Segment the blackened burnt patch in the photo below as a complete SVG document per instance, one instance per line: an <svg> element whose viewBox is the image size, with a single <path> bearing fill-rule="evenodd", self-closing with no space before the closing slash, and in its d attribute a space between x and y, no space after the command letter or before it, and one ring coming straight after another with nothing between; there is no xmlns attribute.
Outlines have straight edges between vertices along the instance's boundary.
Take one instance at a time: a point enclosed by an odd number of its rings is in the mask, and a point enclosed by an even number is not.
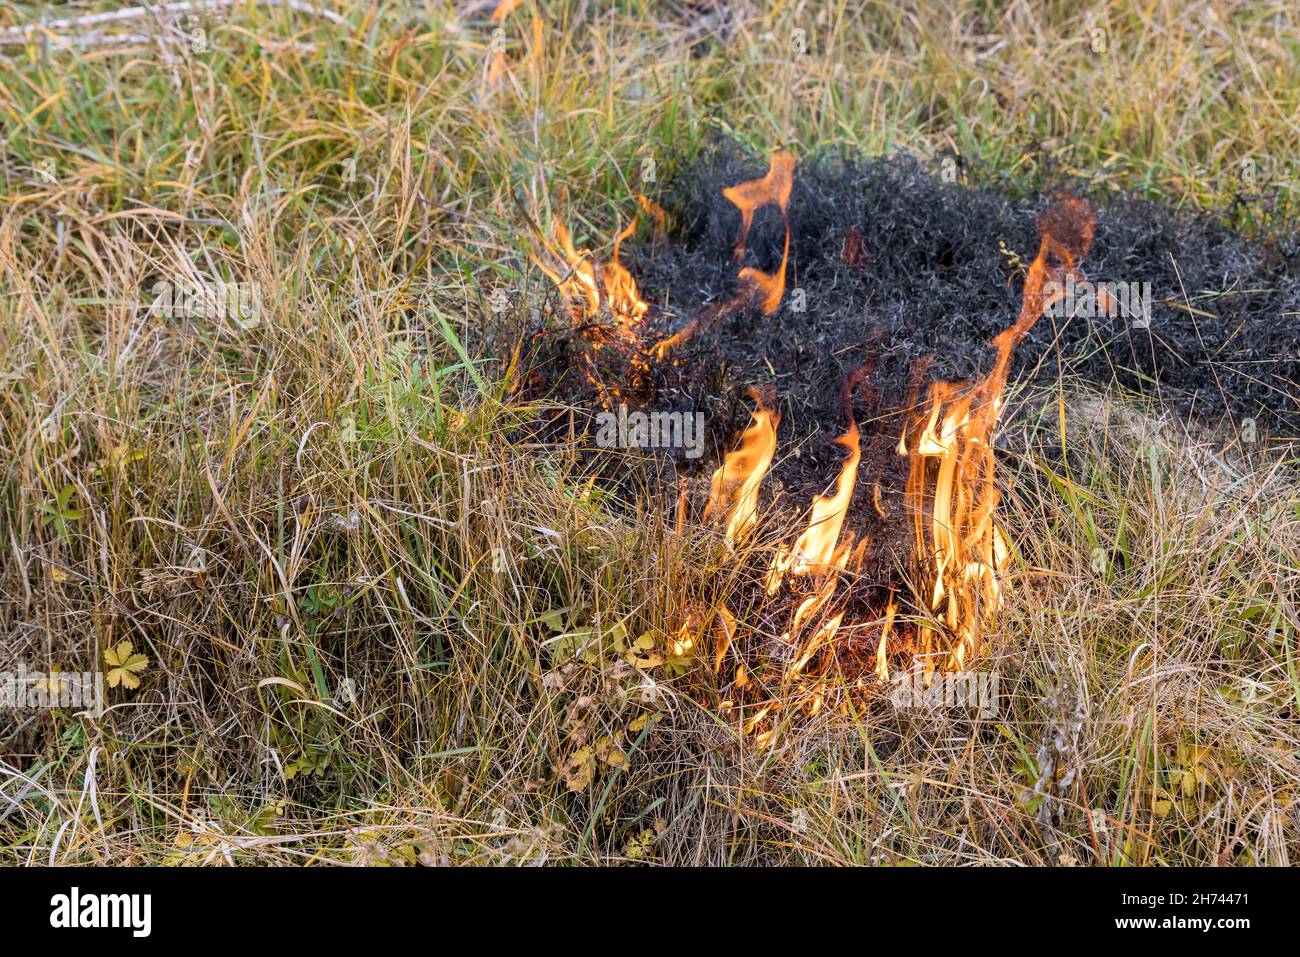
<svg viewBox="0 0 1300 957"><path fill-rule="evenodd" d="M1300 422L1298 375L1300 295L1293 250L1237 236L1209 219L1188 218L1150 203L1079 191L1098 209L1093 233L1075 236L1070 222L1053 223L1056 196L1014 197L942 182L920 163L907 159L804 159L795 169L789 210L791 246L784 298L767 317L751 306L736 306L740 267L774 271L781 261L786 226L776 206L757 208L740 263L735 258L742 216L722 190L762 176L767 161L721 148L690 165L660 198L675 222L667 242L624 245L624 259L651 308L637 332L640 355L697 319L699 331L638 377L629 374L629 354L606 348L592 350L590 338L555 309L533 332L525 359L530 395L558 397L569 410L537 435L568 435L573 415L608 407L611 386L635 407L701 412L706 425L703 457L689 461L681 454L651 457L656 476L650 486L630 482L624 461L596 455L590 464L636 501L639 489L660 484L675 502L684 475L698 491L751 420L750 388L773 387L780 416L775 457L760 494L773 530L801 528L813 497L831 489L845 456L835 441L853 416L861 431L861 460L844 529L871 543L851 598L875 608L909 562L913 538L905 497L907 461L898 454L899 437L930 382L979 382L996 359L992 343L1020 314L1025 273L1039 248L1041 224L1081 261L1083 280L1151 287L1150 315L1087 315L1078 308L1041 317L1014 350L1009 380L1082 380L1141 392L1204 422L1253 419L1260 430L1293 437ZM863 378L846 408L843 385L859 369ZM1008 409L1001 425L1011 427L1015 409ZM574 364L578 353L594 356L590 363Z"/></svg>
<svg viewBox="0 0 1300 957"><path fill-rule="evenodd" d="M1051 197L1017 198L943 182L917 161L903 158L801 160L790 203L791 261L785 299L776 314L731 313L685 346L683 360L702 369L716 364L736 386L774 382L788 430L800 437L834 426L839 388L848 372L874 359L871 383L883 411L902 406L917 358L931 356L926 379L968 380L986 373L994 355L988 344L1018 315L1024 270L1039 245L1035 217L1050 205ZM1205 421L1254 419L1260 428L1294 436L1300 421L1300 296L1294 250L1237 236L1210 218L1190 218L1149 202L1106 194L1088 196L1099 209L1095 241L1082 269L1089 283L1130 283L1136 294L1150 284L1149 315L1087 315L1087 307L1043 317L1017 349L1011 377L1075 378L1152 395L1179 411ZM740 227L740 213L721 195L724 187L762 174L764 162L722 147L690 166L663 198L677 223L675 241L653 255L630 255L632 267L648 297L668 304L682 321L735 294L734 246ZM745 264L769 269L779 262L785 229L775 207L758 212L745 250Z"/></svg>

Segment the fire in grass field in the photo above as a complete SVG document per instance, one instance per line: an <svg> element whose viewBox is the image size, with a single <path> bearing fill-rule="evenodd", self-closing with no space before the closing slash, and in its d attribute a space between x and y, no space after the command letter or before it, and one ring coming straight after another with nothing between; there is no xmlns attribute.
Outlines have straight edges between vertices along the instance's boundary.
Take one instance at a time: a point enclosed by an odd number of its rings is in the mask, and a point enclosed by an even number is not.
<svg viewBox="0 0 1300 957"><path fill-rule="evenodd" d="M873 379L873 358L846 372L836 392L842 431L833 441L839 464L807 482L803 506L791 511L797 488L780 483L785 508L772 508L771 472L782 456L780 374L743 384L751 405L749 422L720 454L702 507L693 515L685 481L678 486L678 520L710 524L734 561L763 565L750 608L700 605L682 624L676 641L682 651L704 652L730 686L723 707L743 708L745 728L762 738L772 709L793 704L816 713L834 689L874 693L901 672L926 676L964 670L981 654L1002 602L1010 533L999 525L995 440L1014 350L1044 314L1084 277L1079 268L1092 243L1097 217L1086 201L1064 196L1037 217L1040 245L1024 276L1020 314L989 344L994 360L985 375L965 381L928 380L929 357L912 363L905 406L882 411ZM791 228L788 208L797 165L793 153L777 152L764 176L727 187L721 193L739 214L733 293L684 316L647 302L621 257L621 246L638 228L635 219L619 233L605 262L575 246L566 227L557 223L534 257L560 294L560 329L537 330L523 388L533 396L565 397L570 408L586 400L606 427L617 411L621 445L638 447L661 412L638 410L645 431L627 435L628 404L644 407L720 383L708 368L709 350L686 354L697 339L725 340L729 321L760 321L778 311L788 292ZM776 262L755 263L747 245L757 214L770 207L779 214L783 233ZM642 196L640 203L663 229L662 211ZM850 238L842 248L846 262L861 254ZM874 454L864 461L864 432L870 432ZM891 447L894 463L881 462L882 439ZM672 448L672 441L649 441L645 446Z"/></svg>

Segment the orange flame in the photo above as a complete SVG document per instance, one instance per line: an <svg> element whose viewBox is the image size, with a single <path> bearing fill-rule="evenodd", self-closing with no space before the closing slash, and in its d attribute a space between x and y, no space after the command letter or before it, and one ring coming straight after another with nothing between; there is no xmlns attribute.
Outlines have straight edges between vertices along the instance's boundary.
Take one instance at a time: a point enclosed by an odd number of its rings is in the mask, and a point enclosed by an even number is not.
<svg viewBox="0 0 1300 957"><path fill-rule="evenodd" d="M789 151L780 151L771 156L768 172L761 178L723 189L723 195L738 208L742 217L741 231L734 255L737 262L743 259L748 234L752 226L754 212L767 204L776 204L785 215L792 188L795 155Z"/></svg>
<svg viewBox="0 0 1300 957"><path fill-rule="evenodd" d="M755 524L760 484L772 461L776 444L776 428L780 421L779 413L769 406L761 393L754 389L751 394L758 406L752 414L752 422L742 435L740 446L725 456L723 465L713 472L711 494L703 515L706 520L721 511L727 514L725 540L731 545L744 539Z"/></svg>
<svg viewBox="0 0 1300 957"><path fill-rule="evenodd" d="M551 242L541 237L543 251L529 256L555 285L566 305L575 330L588 345L575 360L599 395L602 405L607 409L629 386L633 392L644 387L651 371L649 359L642 344L643 322L649 307L641 297L636 281L620 259L622 243L635 232L639 220L635 218L615 236L610 260L602 262L589 252L576 247L567 228L559 220L554 223ZM624 373L617 383L608 382L595 353L607 347L614 349L626 362Z"/></svg>
<svg viewBox="0 0 1300 957"><path fill-rule="evenodd" d="M887 654L887 644L893 628L893 624L897 609L897 603L891 594L877 647L875 673L876 677L882 682L888 682L890 675Z"/></svg>
<svg viewBox="0 0 1300 957"><path fill-rule="evenodd" d="M801 642L799 650L787 666L784 680L791 681L801 674L817 652L836 637L844 618L842 608L820 622L804 641L805 626L817 621L836 593L841 573L852 560L855 569L860 563L868 541L863 539L854 550L854 536L840 541L844 522L856 483L858 468L861 460L860 431L851 416L849 429L835 441L850 452L837 477L835 492L830 496L814 496L809 523L792 547L779 546L767 578L767 594L775 595L788 576L810 576L813 580L812 592L799 603L782 638L787 643ZM845 401L858 380L857 372L845 384ZM821 697L814 694L812 709L820 708Z"/></svg>
<svg viewBox="0 0 1300 957"><path fill-rule="evenodd" d="M556 263L550 264L535 255L534 260L554 283L568 304L575 323L597 317L603 304L619 324L626 327L640 321L649 307L641 298L636 282L620 260L621 243L635 232L638 221L634 218L630 224L616 236L610 261L600 264L588 251L576 249L566 228L558 221L554 227L555 247L547 247Z"/></svg>
<svg viewBox="0 0 1300 957"><path fill-rule="evenodd" d="M622 242L635 233L638 222L635 217L625 229L616 236L610 260L601 266L601 274L612 313L630 322L640 320L646 313L648 306L640 297L637 286L630 273L620 262L620 253Z"/></svg>
<svg viewBox="0 0 1300 957"><path fill-rule="evenodd" d="M836 549L855 485L860 458L860 434L856 423L851 423L849 430L835 441L849 450L849 455L841 469L833 496L814 496L810 521L791 549L779 548L768 577L768 595L775 594L787 574L800 575L844 567L852 540L846 541L844 547Z"/></svg>
<svg viewBox="0 0 1300 957"><path fill-rule="evenodd" d="M1014 349L1060 293L1046 291L1053 282L1058 290L1090 248L1095 228L1095 211L1083 200L1068 197L1039 217L1038 224L1042 238L1039 252L1026 274L1021 312L1016 323L997 336L991 345L998 351L989 375L969 390L953 383L936 382L929 387L927 413L914 419L900 440L899 453L910 457L906 497L912 516L918 559L929 568L928 594L918 595L918 601L938 614L954 641L948 665L959 670L970 654L977 652L1002 603L1000 576L1009 556L1007 541L993 519L999 497L994 478L993 436L1003 404L1003 395ZM921 653L931 653L938 640L932 629L922 629Z"/></svg>
<svg viewBox="0 0 1300 957"><path fill-rule="evenodd" d="M741 297L744 303L758 306L766 316L777 310L783 296L790 243L788 204L792 190L795 155L788 151L780 151L771 158L768 172L764 177L724 189L722 194L739 209L742 217L741 233L733 255L738 263L743 260L748 235L752 226L754 213L765 205L774 204L779 207L785 226L784 248L780 268L772 275L750 266L740 270Z"/></svg>
<svg viewBox="0 0 1300 957"><path fill-rule="evenodd" d="M1068 197L1039 216L1040 250L1026 273L1020 315L991 344L996 352L990 373L976 383L935 382L929 386L924 407L913 415L902 433L897 450L910 461L904 500L911 513L918 570L916 605L933 613L938 623L918 628L914 646L909 625L904 646L916 648L927 676L936 668L935 651L946 653L946 667L960 669L972 654L978 653L1003 601L1001 579L1009 557L1009 543L994 519L998 502L993 443L1014 350L1056 298L1090 248L1095 228L1095 211L1084 201ZM769 597L786 585L800 588L799 599L784 635L791 653L783 681L814 712L825 704L827 686L818 679L839 661L838 653L816 657L843 633L869 631L876 647L856 685L890 679L890 647L900 603L893 590L876 620L845 625L847 602L837 597L841 580L859 570L868 542L844 531L862 459L861 436L848 398L862 380L859 370L846 381L844 399L850 415L849 429L834 441L848 451L831 494L813 496L808 523L792 544L778 546L766 579ZM605 263L575 247L567 230L559 224L546 248L552 262L537 262L562 292L576 324L609 313L614 325L594 323L597 345L610 341L609 334L634 342L647 307L620 256L621 245L637 227L636 219L615 237L611 258ZM730 546L743 542L756 527L760 486L774 459L779 416L772 389L750 392L757 405L738 445L714 472L704 518L725 522L725 540ZM712 319L738 308L755 307L770 315L782 300L790 243L788 209L795 159L790 152L774 154L766 176L722 191L741 213L741 229L734 255L741 262L756 211L769 203L779 206L787 231L781 265L774 274L741 268L739 296L700 315ZM712 665L718 671L733 647L738 625L728 609L720 607L713 627ZM684 621L670 650L682 656L698 648L709 631L708 619L699 614ZM784 705L771 700L742 725L762 743L776 732L761 726ZM699 317L656 348L659 355L694 332ZM743 659L737 661L733 686L738 693L752 683ZM908 406L917 410L923 364L916 367ZM642 207L662 226L663 211L641 196ZM872 498L875 510L883 517L878 476Z"/></svg>
<svg viewBox="0 0 1300 957"><path fill-rule="evenodd" d="M661 206L641 193L637 193L636 198L642 210L649 218L653 226L653 237L655 242L661 242L666 239L667 229L667 214Z"/></svg>
<svg viewBox="0 0 1300 957"><path fill-rule="evenodd" d="M764 177L723 189L723 195L737 207L742 217L741 230L733 256L738 263L743 260L748 236L755 212L766 205L778 205L786 228L781 264L775 273L768 273L753 267L743 267L738 274L740 290L733 300L708 312L708 322L716 321L718 317L745 307L759 308L765 316L775 312L783 298L790 246L790 229L788 205L793 183L793 172L797 157L790 151L779 151L771 157L768 171ZM656 358L662 360L675 348L690 339L698 329L702 321L698 317L693 319L681 330L658 344L655 349Z"/></svg>

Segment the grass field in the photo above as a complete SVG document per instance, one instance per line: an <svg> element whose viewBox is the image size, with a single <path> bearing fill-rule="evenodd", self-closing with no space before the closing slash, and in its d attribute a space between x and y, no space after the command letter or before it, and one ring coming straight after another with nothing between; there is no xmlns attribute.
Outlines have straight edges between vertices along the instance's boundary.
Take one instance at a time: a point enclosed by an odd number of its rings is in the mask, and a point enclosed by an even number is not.
<svg viewBox="0 0 1300 957"><path fill-rule="evenodd" d="M1024 192L1073 175L1267 234L1294 215L1300 135L1300 9L1285 3L1011 4L625 2L525 1L494 23L494 4L239 3L215 6L194 23L146 14L96 22L106 4L0 7L0 356L0 668L113 672L107 714L0 712L0 860L13 863L804 863L1293 864L1300 853L1300 491L1284 453L1242 447L1109 395L1047 395L1004 480L1003 523L1014 532L1007 607L987 661L1001 673L1003 708L996 720L901 715L886 708L787 720L762 748L718 711L712 671L690 655L642 668L628 662L630 636L670 634L694 595L720 602L745 582L705 529L680 528L651 495L633 511L578 478L573 449L519 448L511 433L526 416L482 342L498 289L517 307L546 281L528 261L521 205L572 225L578 243L604 249L637 201L720 135L753 150L957 153L970 183ZM258 321L162 316L150 310L159 274L257 289Z"/></svg>

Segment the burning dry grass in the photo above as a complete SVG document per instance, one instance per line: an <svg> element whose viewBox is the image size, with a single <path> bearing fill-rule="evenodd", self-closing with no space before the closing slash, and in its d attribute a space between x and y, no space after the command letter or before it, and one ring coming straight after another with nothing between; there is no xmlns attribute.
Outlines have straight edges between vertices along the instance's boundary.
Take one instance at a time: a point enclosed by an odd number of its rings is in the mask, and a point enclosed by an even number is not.
<svg viewBox="0 0 1300 957"><path fill-rule="evenodd" d="M33 388L75 396L52 438L36 413L10 401L14 463L42 487L55 477L73 484L87 520L63 541L27 507L21 540L43 543L5 573L18 650L28 661L79 664L105 643L129 638L151 657L139 692L117 691L102 723L48 714L7 730L6 790L5 833L13 861L436 862L894 863L925 862L1291 863L1297 851L1296 570L1300 563L1300 491L1280 465L1241 463L1124 408L1069 399L1065 431L1020 423L1002 508L1015 552L1002 623L982 667L1001 673L1001 713L979 722L963 712L899 712L881 699L848 716L782 711L763 748L719 713L708 659L672 646L682 618L712 609L748 583L708 537L675 533L649 488L632 514L581 479L564 451L521 457L505 433L522 411L485 397L452 406L412 387L415 354L358 340L359 326L323 311L324 337L275 334L276 369L242 383L205 365L209 398L171 416L139 417L128 446L113 430L122 398L79 358L41 347L41 328L30 326L21 360ZM136 365L129 395L162 388L170 354ZM76 443L99 468L74 469Z"/></svg>
<svg viewBox="0 0 1300 957"><path fill-rule="evenodd" d="M656 149L698 147L726 90L732 123L762 143L954 146L1003 170L1047 162L1102 168L1189 200L1228 201L1242 157L1296 154L1295 62L1284 42L1294 11L1243 5L1187 18L1182 5L1098 8L1119 58L1087 53L1084 21L1019 5L999 20L890 5L825 13L812 58L788 57L794 7L772 15L722 5L710 31L652 3L630 4L594 23L589 4L552 4L542 32L525 3L511 13L505 55L488 46L492 26L354 4L339 24L276 5L211 30L211 55L162 61L151 42L9 47L0 105L17 130L4 145L1 238L0 619L6 656L46 670L95 668L123 640L147 656L138 689L116 688L101 721L56 711L0 717L0 841L5 861L73 863L546 862L1293 862L1296 852L1298 486L1280 464L1227 461L1210 441L1150 432L1145 419L1068 399L1066 427L1013 425L1014 456L1000 507L1012 534L1007 599L985 664L1002 674L999 717L899 712L879 698L852 715L782 709L763 748L719 712L711 656L674 640L684 619L708 617L754 581L710 533L680 531L648 487L634 512L583 478L569 449L520 448L512 431L531 411L511 404L466 339L519 259L515 190L543 198L557 182L573 190L571 209L621 205L621 174ZM252 327L229 315L163 318L149 313L153 278L183 270L258 284L266 310Z"/></svg>
<svg viewBox="0 0 1300 957"><path fill-rule="evenodd" d="M902 713L876 705L846 720L825 712L811 720L790 716L766 749L751 750L731 772L714 759L708 780L728 783L720 804L739 813L732 860L905 863L1223 864L1293 862L1297 847L1297 670L1285 633L1293 632L1300 493L1280 465L1231 460L1207 437L1194 438L1167 422L1163 426L1124 405L1073 395L1063 424L1017 428L1016 474L1002 503L1005 522L1018 530L1004 622L980 666L1001 674L1002 711L994 721L976 721L945 711ZM1054 401L1041 406L1053 423Z"/></svg>

